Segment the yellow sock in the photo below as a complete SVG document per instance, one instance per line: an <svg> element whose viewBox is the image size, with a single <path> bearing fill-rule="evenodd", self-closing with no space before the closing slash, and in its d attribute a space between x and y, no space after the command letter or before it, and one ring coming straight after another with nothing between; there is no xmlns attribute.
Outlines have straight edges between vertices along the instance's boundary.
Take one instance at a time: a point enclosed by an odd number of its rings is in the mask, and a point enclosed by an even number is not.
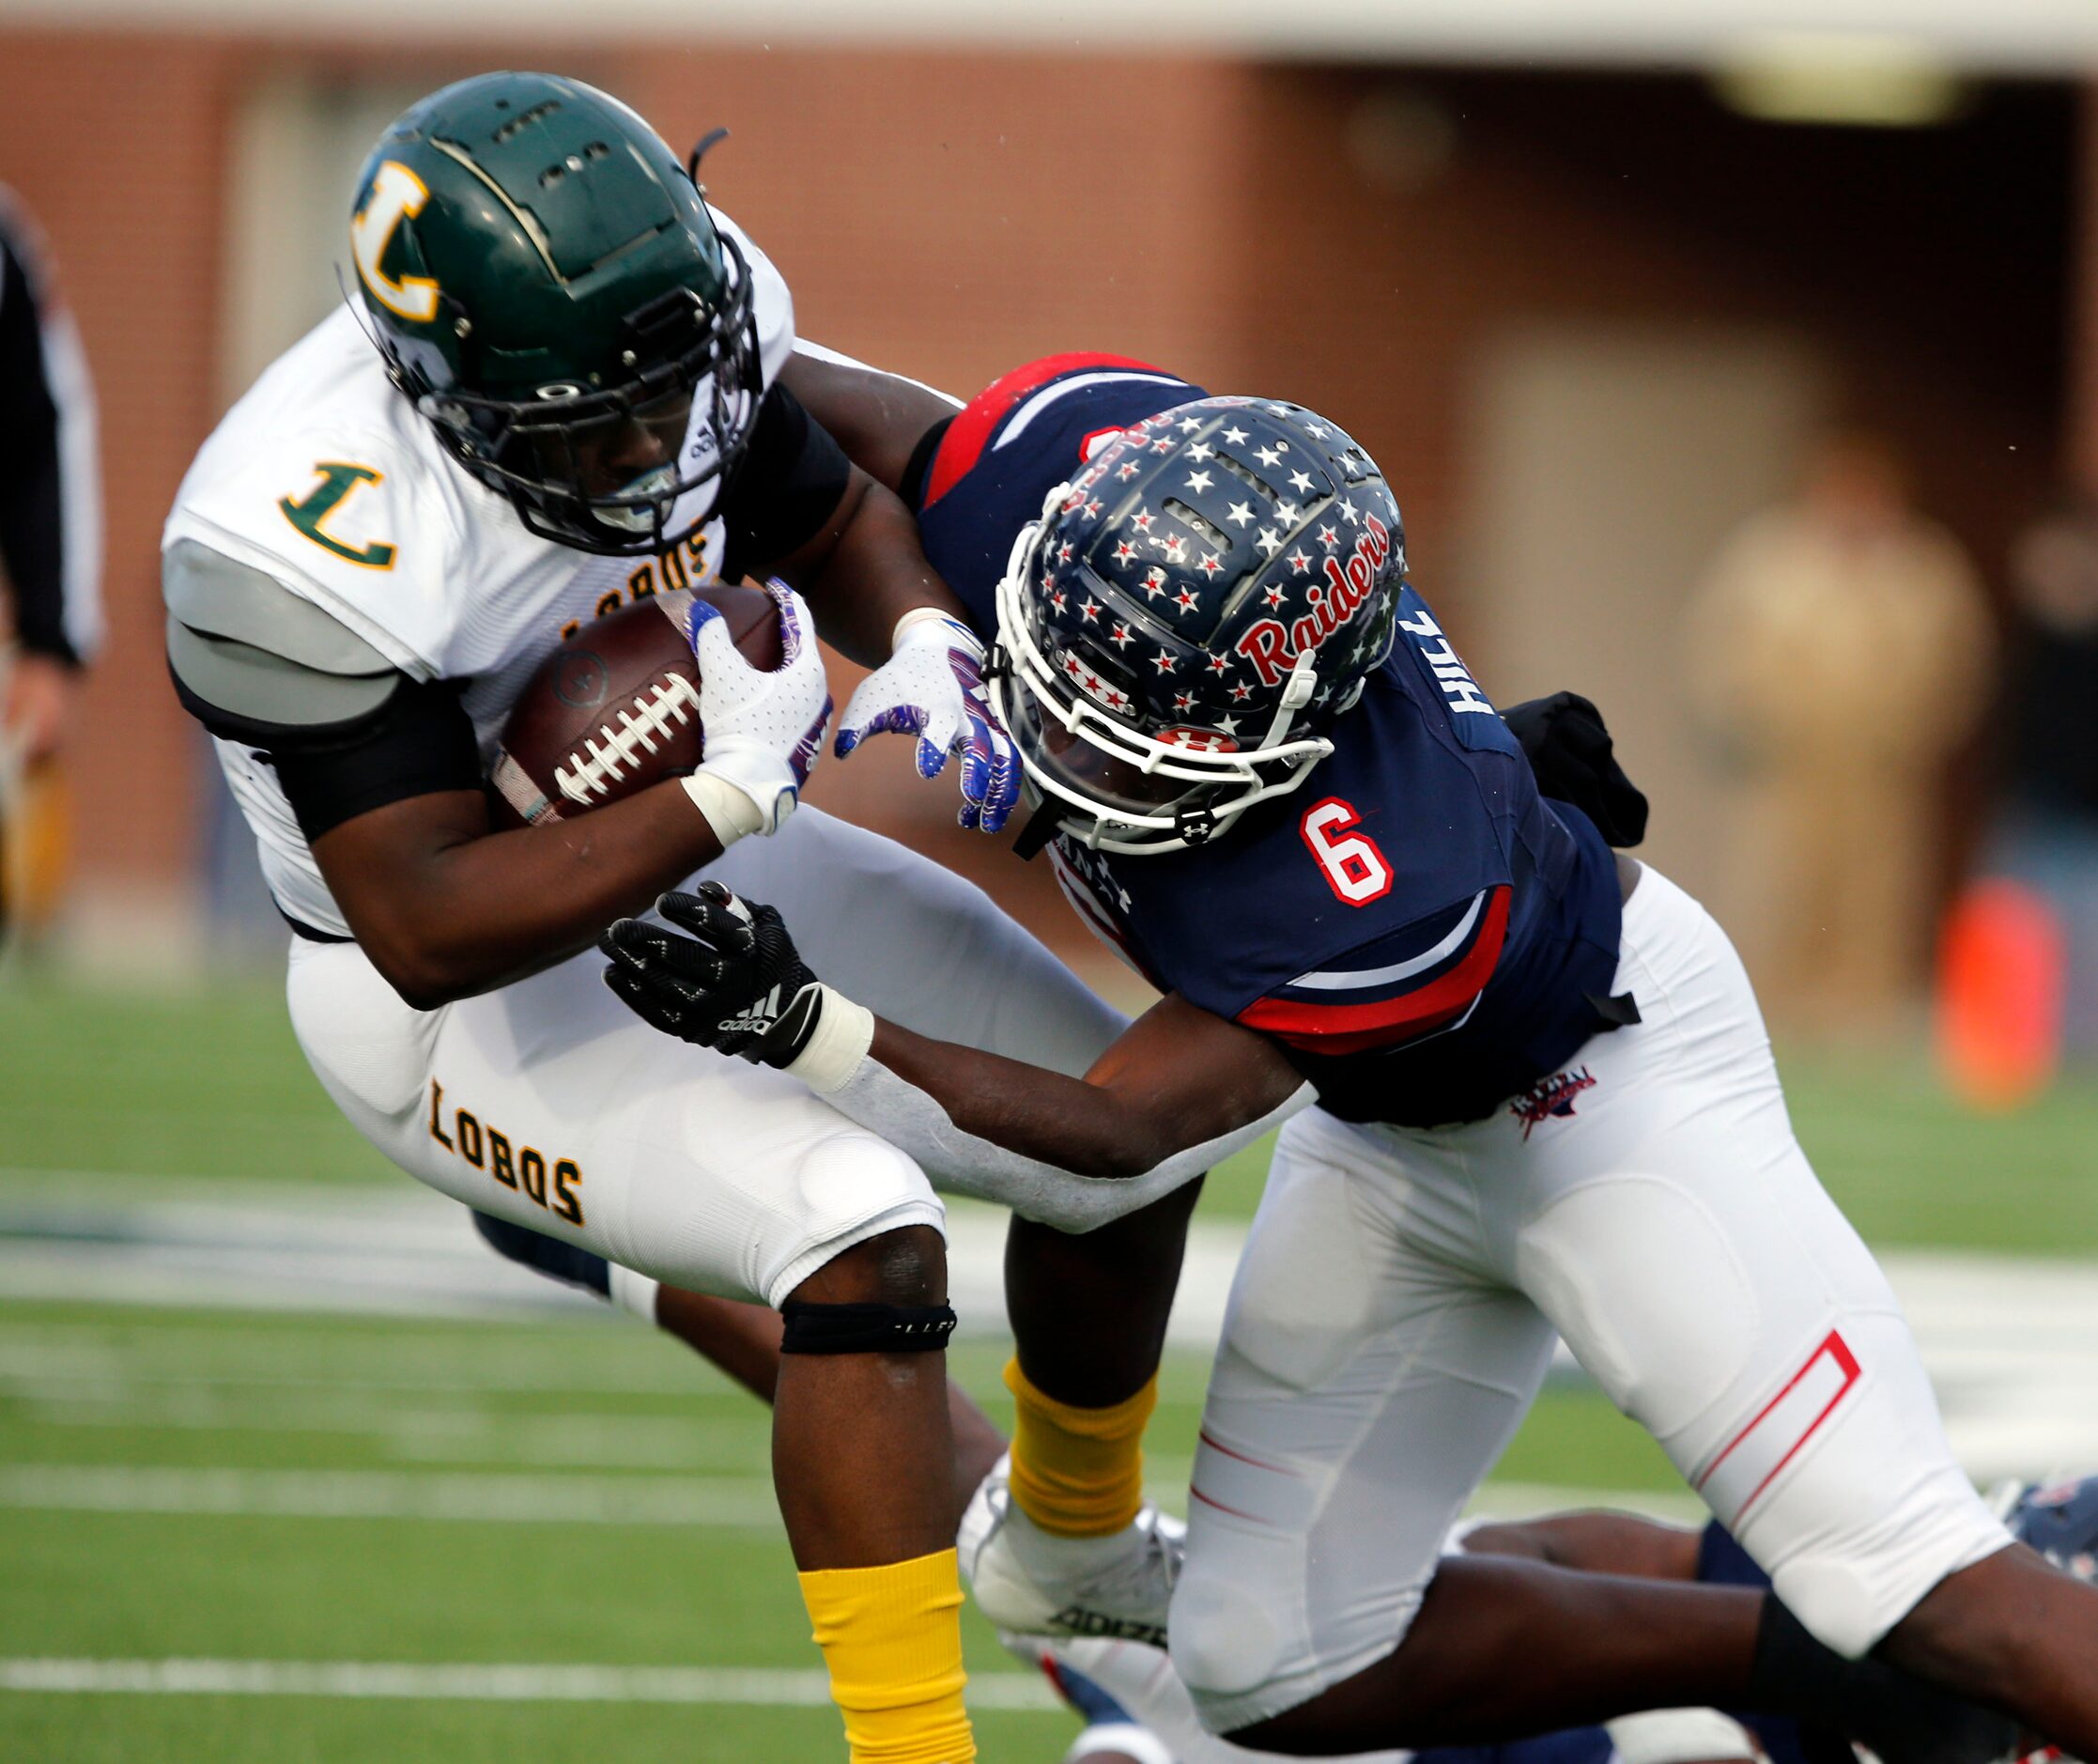
<svg viewBox="0 0 2098 1764"><path fill-rule="evenodd" d="M1078 1408L1050 1398L1029 1383L1016 1357L1006 1368L1005 1382L1015 1399L1016 1416L1011 1449L1011 1492L1022 1511L1042 1529L1065 1537L1108 1536L1134 1522L1142 1504L1142 1434L1157 1400L1157 1375L1135 1394L1107 1408Z"/></svg>
<svg viewBox="0 0 2098 1764"><path fill-rule="evenodd" d="M874 1568L819 1571L799 1574L801 1590L829 1671L832 1693L843 1717L852 1764L971 1764L978 1755L963 1696L964 1681L959 1616L963 1599L954 1549Z"/></svg>

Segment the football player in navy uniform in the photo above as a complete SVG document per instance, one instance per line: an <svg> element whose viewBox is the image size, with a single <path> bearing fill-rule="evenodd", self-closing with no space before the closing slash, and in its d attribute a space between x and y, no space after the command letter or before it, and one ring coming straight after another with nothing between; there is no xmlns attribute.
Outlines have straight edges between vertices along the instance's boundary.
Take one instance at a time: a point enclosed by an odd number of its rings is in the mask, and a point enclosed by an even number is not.
<svg viewBox="0 0 2098 1764"><path fill-rule="evenodd" d="M1038 1668L1086 1726L1065 1755L1065 1764L1244 1764L1273 1756L1251 1753L1207 1735L1167 1658L1149 1643L1108 1638L1026 1636L1010 1632L1001 1637L1013 1654ZM1353 1764L1704 1764L1761 1758L1771 1764L1849 1764L1850 1750L1832 1734L1802 1730L1797 1722L1757 1711L1683 1709L1653 1711L1491 1746L1357 1755ZM1716 1520L1694 1531L1623 1512L1574 1509L1515 1521L1466 1518L1444 1538L1444 1552L1539 1561L1564 1569L1677 1582L1767 1587L1769 1579ZM572 1245L478 1213L474 1222L493 1249L542 1276L589 1291L664 1330L768 1403L777 1386L781 1326L778 1316L759 1307L663 1285ZM2005 1485L1989 1496L2014 1536L2080 1580L2098 1578L2098 1476ZM949 1385L957 1488L965 1493L1002 1473L1007 1442L965 1392ZM964 1553L994 1516L987 1502L971 1502L962 1523ZM1544 749L1548 766L1562 744Z"/></svg>
<svg viewBox="0 0 2098 1764"><path fill-rule="evenodd" d="M1903 1668L2003 1710L2079 1756L2098 1756L2098 1597L2017 1544L1960 1473L1894 1294L1795 1141L1752 990L1723 932L1665 876L1614 854L1588 815L1542 793L1520 746L1407 576L1400 512L1376 463L1335 424L1288 402L1220 397L1139 363L1067 356L1007 376L906 460L928 556L996 644L990 682L1073 905L1164 994L1081 1080L909 1033L821 982L777 915L712 885L662 903L677 931L628 920L607 936L612 989L668 1033L789 1071L953 1188L995 1195L1035 1220L1079 1231L1169 1194L1268 1125L1287 1121L1232 1296L1195 1466L1185 1566L1170 1599L1172 1656L1210 1729L1297 1755L1489 1741L1652 1706L1781 1708L1855 1734L1886 1757L1992 1756L2010 1732L1948 1719L1885 1728ZM1772 1577L1777 1596L1441 1555L1442 1537L1535 1398L1557 1334ZM1131 1559L1097 1524L1128 1510L1127 1467L1149 1397L1073 1412L1018 1366L1016 1456L1042 1419L1058 1438L1012 1486L972 1566L979 1602L1008 1627L1097 1625L1115 1587L1067 1598L1087 1551ZM1093 1352L1145 1289L1129 1267L1088 1284L1086 1240L1016 1240L1014 1319L1061 1304L1070 1338ZM1123 1591L1133 1627L1163 1622L1169 1568Z"/></svg>

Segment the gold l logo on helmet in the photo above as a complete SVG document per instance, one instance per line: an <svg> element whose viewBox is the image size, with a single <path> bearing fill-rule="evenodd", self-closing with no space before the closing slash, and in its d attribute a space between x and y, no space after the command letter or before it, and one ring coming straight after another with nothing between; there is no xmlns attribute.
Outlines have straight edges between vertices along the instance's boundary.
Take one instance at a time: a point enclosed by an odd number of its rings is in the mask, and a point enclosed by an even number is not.
<svg viewBox="0 0 2098 1764"><path fill-rule="evenodd" d="M390 311L409 321L426 324L438 316L439 284L433 279L420 276L390 277L381 266L386 248L402 219L417 216L428 199L428 189L413 171L395 161L382 162L373 178L365 200L351 221L350 233L354 261L362 281L372 297Z"/></svg>

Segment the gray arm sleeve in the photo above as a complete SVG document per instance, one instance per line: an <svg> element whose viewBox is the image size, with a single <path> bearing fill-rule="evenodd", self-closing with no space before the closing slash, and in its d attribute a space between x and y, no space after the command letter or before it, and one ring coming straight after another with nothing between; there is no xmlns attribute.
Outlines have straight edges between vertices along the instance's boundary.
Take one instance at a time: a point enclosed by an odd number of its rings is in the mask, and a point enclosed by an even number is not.
<svg viewBox="0 0 2098 1764"><path fill-rule="evenodd" d="M936 1188L997 1202L1023 1216L1069 1232L1090 1231L1162 1198L1252 1143L1317 1100L1315 1089L1307 1082L1277 1107L1242 1128L1176 1153L1138 1176L1105 1178L1079 1174L1009 1150L957 1127L936 1100L868 1056L841 1086L821 1090L824 1099L848 1117L914 1157Z"/></svg>
<svg viewBox="0 0 2098 1764"><path fill-rule="evenodd" d="M390 661L347 627L270 576L195 541L183 538L162 554L169 665L184 704L215 734L263 745L289 735L315 740L350 730L381 708L404 677Z"/></svg>

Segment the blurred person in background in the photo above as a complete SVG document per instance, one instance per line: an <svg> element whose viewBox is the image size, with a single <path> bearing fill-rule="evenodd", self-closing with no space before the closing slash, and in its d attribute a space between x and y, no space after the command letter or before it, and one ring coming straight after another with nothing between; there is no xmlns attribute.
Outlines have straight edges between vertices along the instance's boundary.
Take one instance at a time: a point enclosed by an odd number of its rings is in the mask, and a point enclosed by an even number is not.
<svg viewBox="0 0 2098 1764"><path fill-rule="evenodd" d="M2040 894L2058 921L2066 971L2061 998L2060 1043L2065 1052L2098 1053L2098 499L2083 492L2068 499L2021 535L2012 558L2013 617L2001 704L2000 803L1982 867L1987 875L2021 883Z"/></svg>
<svg viewBox="0 0 2098 1764"><path fill-rule="evenodd" d="M1957 539L1914 508L1901 465L1879 438L1850 432L1828 438L1813 452L1797 495L1750 518L1724 542L1688 610L1686 671L1695 716L1720 741L1744 784L1739 843L1750 965L1773 1012L1814 1027L1891 1028L1919 990L1936 867L1939 782L1946 760L1973 732L1986 702L1994 666L1993 625L1974 567Z"/></svg>
<svg viewBox="0 0 2098 1764"><path fill-rule="evenodd" d="M41 237L11 191L0 185L0 584L8 611L0 634L0 935L41 919L49 910L63 860L65 812L55 765L69 731L78 674L100 641L100 508L92 391L73 321L56 299Z"/></svg>

